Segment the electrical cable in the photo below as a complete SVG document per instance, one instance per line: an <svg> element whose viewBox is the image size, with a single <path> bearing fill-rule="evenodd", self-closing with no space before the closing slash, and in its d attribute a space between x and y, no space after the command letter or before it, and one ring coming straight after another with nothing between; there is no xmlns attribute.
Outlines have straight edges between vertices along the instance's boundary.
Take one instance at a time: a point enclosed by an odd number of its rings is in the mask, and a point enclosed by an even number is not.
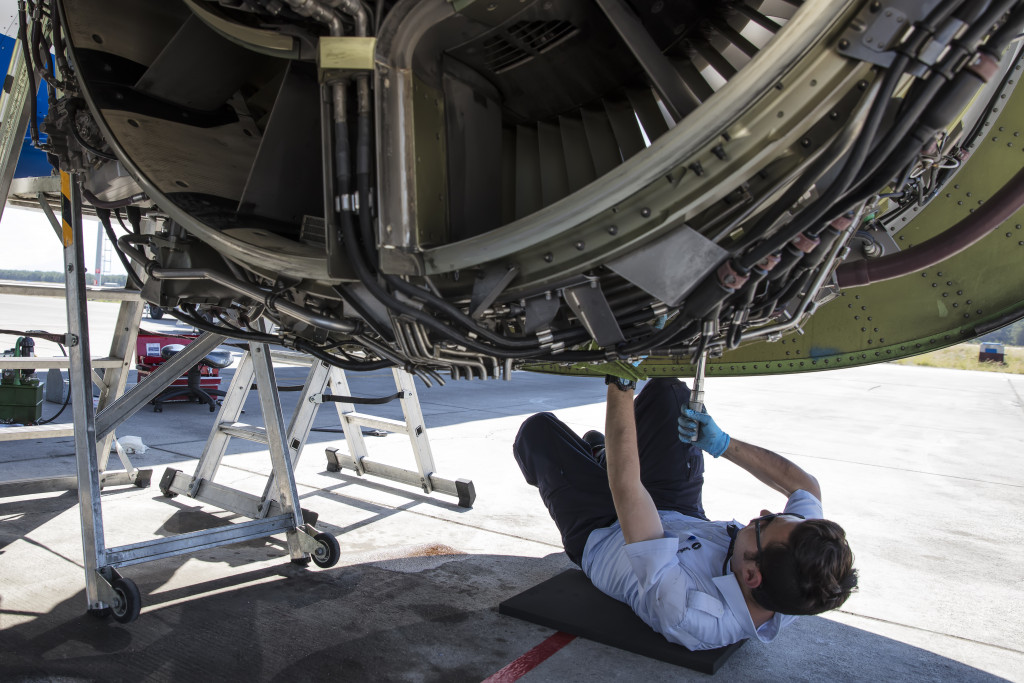
<svg viewBox="0 0 1024 683"><path fill-rule="evenodd" d="M63 404L56 414L45 420L39 420L34 423L37 425L45 425L54 422L64 411L70 403L71 397L70 377L69 375L67 391ZM65 357L68 355L63 344L58 343L58 345Z"/></svg>

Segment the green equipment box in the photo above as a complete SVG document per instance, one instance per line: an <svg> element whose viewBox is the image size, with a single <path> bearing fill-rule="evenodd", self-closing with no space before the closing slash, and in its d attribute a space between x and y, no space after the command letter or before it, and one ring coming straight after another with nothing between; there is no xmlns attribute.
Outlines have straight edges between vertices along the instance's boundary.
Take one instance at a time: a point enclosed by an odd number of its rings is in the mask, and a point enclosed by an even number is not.
<svg viewBox="0 0 1024 683"><path fill-rule="evenodd" d="M23 384L21 385L0 385L0 422L30 424L38 421L41 417L42 412L43 390L42 384Z"/></svg>

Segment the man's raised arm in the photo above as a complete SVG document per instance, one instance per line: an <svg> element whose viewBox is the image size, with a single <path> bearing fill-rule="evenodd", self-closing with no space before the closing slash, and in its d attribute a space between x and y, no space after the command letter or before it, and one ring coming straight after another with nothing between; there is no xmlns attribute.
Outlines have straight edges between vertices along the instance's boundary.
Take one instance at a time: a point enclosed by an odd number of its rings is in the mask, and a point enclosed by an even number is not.
<svg viewBox="0 0 1024 683"><path fill-rule="evenodd" d="M699 435L695 444L715 457L723 456L750 473L763 483L781 492L788 497L798 490L805 490L821 500L820 486L815 478L794 463L772 451L732 438L720 429L707 413L698 413L686 407L679 418L679 436L682 441L691 442L694 434Z"/></svg>
<svg viewBox="0 0 1024 683"><path fill-rule="evenodd" d="M639 456L632 388L623 390L610 383L607 392L605 436L605 454L609 483L616 512L627 544L664 537L664 530L654 503L641 481Z"/></svg>

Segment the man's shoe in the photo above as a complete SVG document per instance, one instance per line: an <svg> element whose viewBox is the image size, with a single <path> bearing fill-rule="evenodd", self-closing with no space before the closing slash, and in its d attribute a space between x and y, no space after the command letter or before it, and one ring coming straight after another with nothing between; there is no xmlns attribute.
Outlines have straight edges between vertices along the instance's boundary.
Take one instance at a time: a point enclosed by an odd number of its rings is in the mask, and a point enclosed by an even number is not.
<svg viewBox="0 0 1024 683"><path fill-rule="evenodd" d="M604 434L596 430L589 430L582 437L583 440L590 445L592 453L595 453L599 450L604 448L605 444L605 438Z"/></svg>

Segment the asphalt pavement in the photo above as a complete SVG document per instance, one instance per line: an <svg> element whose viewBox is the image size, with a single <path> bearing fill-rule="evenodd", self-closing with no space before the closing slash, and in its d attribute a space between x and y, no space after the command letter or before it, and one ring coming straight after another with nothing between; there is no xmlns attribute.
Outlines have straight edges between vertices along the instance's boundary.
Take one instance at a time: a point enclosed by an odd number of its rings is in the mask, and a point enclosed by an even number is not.
<svg viewBox="0 0 1024 683"><path fill-rule="evenodd" d="M707 676L575 638L544 661L526 656L555 632L497 614L498 603L572 566L560 551L557 532L535 490L524 483L510 453L520 422L535 412L552 411L579 433L603 426L602 382L517 372L511 382L453 382L419 392L438 475L473 480L478 497L472 509L459 508L454 499L375 477L326 471L325 447L346 448L333 407L323 406L295 471L301 505L319 514L318 528L332 532L341 543L341 563L327 570L289 564L283 535L215 547L122 569L140 588L144 607L138 621L125 625L86 616L79 510L74 490L0 498L0 679L7 681L122 680L314 680L481 681L514 662L532 664L520 681L697 680ZM1024 680L1024 552L1024 465L1019 455L1024 436L1024 378L1012 375L882 365L795 376L708 379L706 405L718 424L738 438L776 450L819 478L826 515L846 527L861 576L860 590L839 611L800 620L771 644L746 643L714 677L726 681ZM155 486L166 467L193 472L216 416L199 404L174 404L157 414L147 405L118 429L118 437L137 436L148 448L131 461L154 472L151 488L109 487L101 497L107 547L229 524L240 517L181 495L166 499ZM782 505L784 499L729 463L708 459L704 503L710 518L745 520ZM0 441L3 481L72 474L76 468L71 438ZM258 445L234 439L215 481L242 491L261 492L271 469L268 453ZM414 465L406 436L367 437L371 458L403 468ZM390 371L348 375L354 394L377 397L394 391ZM30 328L59 325L63 301L54 313L26 303ZM278 385L302 383L305 369L279 367ZM254 392L246 404L245 422L263 424ZM13 324L7 300L0 301L0 329ZM281 393L285 419L296 407L295 393ZM397 404L372 408L375 415L399 418ZM173 329L168 321L143 320L146 329ZM46 403L44 417L59 407Z"/></svg>

